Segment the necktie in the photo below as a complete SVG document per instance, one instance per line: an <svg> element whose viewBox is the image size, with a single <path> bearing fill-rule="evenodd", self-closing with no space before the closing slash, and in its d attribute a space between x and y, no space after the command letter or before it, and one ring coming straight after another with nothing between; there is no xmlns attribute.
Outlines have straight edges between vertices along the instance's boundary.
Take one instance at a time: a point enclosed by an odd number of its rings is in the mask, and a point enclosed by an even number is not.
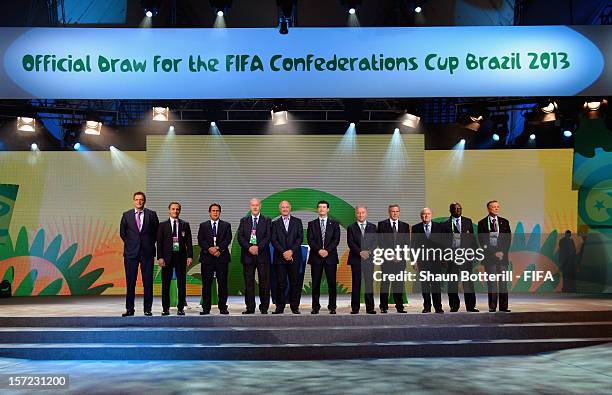
<svg viewBox="0 0 612 395"><path fill-rule="evenodd" d="M177 221L175 220L173 220L172 223L172 231L173 237L178 237L177 225Z"/></svg>
<svg viewBox="0 0 612 395"><path fill-rule="evenodd" d="M492 230L493 232L497 232L496 218L493 218L492 221Z"/></svg>
<svg viewBox="0 0 612 395"><path fill-rule="evenodd" d="M322 239L323 245L325 241L326 229L325 222L322 218L321 221L321 231Z"/></svg>
<svg viewBox="0 0 612 395"><path fill-rule="evenodd" d="M288 216L287 218L283 218L284 226L286 231L288 232L289 220Z"/></svg>
<svg viewBox="0 0 612 395"><path fill-rule="evenodd" d="M217 236L217 226L216 222L213 222L212 233L214 238L215 237Z"/></svg>
<svg viewBox="0 0 612 395"><path fill-rule="evenodd" d="M137 227L139 231L139 233L142 229L142 222L141 217L142 211L140 211L136 213L136 221Z"/></svg>
<svg viewBox="0 0 612 395"><path fill-rule="evenodd" d="M396 221L393 221L393 232L396 233L398 232L397 223Z"/></svg>
<svg viewBox="0 0 612 395"><path fill-rule="evenodd" d="M429 226L430 226L429 224L425 224L425 232L428 239L430 234Z"/></svg>
<svg viewBox="0 0 612 395"><path fill-rule="evenodd" d="M361 224L360 226L361 228L361 232L363 238L365 234L365 224Z"/></svg>
<svg viewBox="0 0 612 395"><path fill-rule="evenodd" d="M253 227L251 228L256 229L257 227L258 220L257 217L253 217Z"/></svg>
<svg viewBox="0 0 612 395"><path fill-rule="evenodd" d="M459 218L456 218L455 221L455 226L456 232L454 233L461 233L461 227L460 223Z"/></svg>

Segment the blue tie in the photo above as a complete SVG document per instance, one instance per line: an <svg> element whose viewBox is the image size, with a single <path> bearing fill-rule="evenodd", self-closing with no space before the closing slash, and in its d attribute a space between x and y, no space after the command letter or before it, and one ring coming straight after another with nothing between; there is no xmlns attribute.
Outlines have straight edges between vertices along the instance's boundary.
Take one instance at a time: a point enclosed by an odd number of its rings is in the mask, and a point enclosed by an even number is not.
<svg viewBox="0 0 612 395"><path fill-rule="evenodd" d="M213 222L212 233L213 233L213 237L216 237L217 235L217 233L216 222Z"/></svg>

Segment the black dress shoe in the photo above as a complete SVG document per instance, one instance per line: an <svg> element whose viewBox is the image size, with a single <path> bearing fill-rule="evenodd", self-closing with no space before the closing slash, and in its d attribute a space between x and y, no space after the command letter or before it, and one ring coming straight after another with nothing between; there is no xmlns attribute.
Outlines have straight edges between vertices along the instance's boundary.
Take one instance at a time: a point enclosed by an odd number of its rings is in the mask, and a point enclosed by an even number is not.
<svg viewBox="0 0 612 395"><path fill-rule="evenodd" d="M382 314L386 314L387 313L387 309L385 309L381 308L380 311Z"/></svg>
<svg viewBox="0 0 612 395"><path fill-rule="evenodd" d="M502 309L498 310L501 312L508 313L512 311L508 309L507 309Z"/></svg>
<svg viewBox="0 0 612 395"><path fill-rule="evenodd" d="M352 314L359 314L359 311L357 310L353 310L349 313Z"/></svg>
<svg viewBox="0 0 612 395"><path fill-rule="evenodd" d="M146 316L152 316L152 312L150 311L145 311L144 314Z"/></svg>
<svg viewBox="0 0 612 395"><path fill-rule="evenodd" d="M319 310L317 309L312 309L311 314L315 315L318 314L319 314Z"/></svg>
<svg viewBox="0 0 612 395"><path fill-rule="evenodd" d="M210 313L210 311L203 311L198 314L202 315L209 315Z"/></svg>
<svg viewBox="0 0 612 395"><path fill-rule="evenodd" d="M167 311L163 311L162 314L162 316L168 316L169 314L169 312Z"/></svg>
<svg viewBox="0 0 612 395"><path fill-rule="evenodd" d="M376 311L374 310L369 310L365 312L368 314L376 314Z"/></svg>
<svg viewBox="0 0 612 395"><path fill-rule="evenodd" d="M465 311L470 312L479 312L479 310L475 308L470 308L472 309L468 309Z"/></svg>
<svg viewBox="0 0 612 395"><path fill-rule="evenodd" d="M403 313L401 314L406 313L408 313L403 309L397 309L397 313Z"/></svg>
<svg viewBox="0 0 612 395"><path fill-rule="evenodd" d="M242 312L243 315L254 314L254 311L248 310L246 310Z"/></svg>
<svg viewBox="0 0 612 395"><path fill-rule="evenodd" d="M458 312L459 308L454 308L454 307L450 309L450 312Z"/></svg>
<svg viewBox="0 0 612 395"><path fill-rule="evenodd" d="M422 313L431 313L431 308L424 308L422 311Z"/></svg>
<svg viewBox="0 0 612 395"><path fill-rule="evenodd" d="M336 309L329 309L329 314L335 315L336 313Z"/></svg>
<svg viewBox="0 0 612 395"><path fill-rule="evenodd" d="M226 309L222 310L220 310L220 314L224 315L228 315L229 313L230 312Z"/></svg>
<svg viewBox="0 0 612 395"><path fill-rule="evenodd" d="M293 309L291 310L293 314L301 314L301 313L299 309Z"/></svg>
<svg viewBox="0 0 612 395"><path fill-rule="evenodd" d="M125 317L132 316L134 315L134 311L127 311L121 315L123 316L121 317Z"/></svg>
<svg viewBox="0 0 612 395"><path fill-rule="evenodd" d="M185 315L185 314L184 310L180 309L182 310L178 310L177 315L181 315L181 316Z"/></svg>
<svg viewBox="0 0 612 395"><path fill-rule="evenodd" d="M279 314L283 314L284 312L284 310L275 310L271 313L275 315Z"/></svg>
<svg viewBox="0 0 612 395"><path fill-rule="evenodd" d="M435 313L440 314L444 314L444 310L442 309L435 309Z"/></svg>
<svg viewBox="0 0 612 395"><path fill-rule="evenodd" d="M489 309L489 312L492 313L496 312L496 309Z"/></svg>
<svg viewBox="0 0 612 395"><path fill-rule="evenodd" d="M267 310L260 310L260 313L265 315L269 313L268 312Z"/></svg>

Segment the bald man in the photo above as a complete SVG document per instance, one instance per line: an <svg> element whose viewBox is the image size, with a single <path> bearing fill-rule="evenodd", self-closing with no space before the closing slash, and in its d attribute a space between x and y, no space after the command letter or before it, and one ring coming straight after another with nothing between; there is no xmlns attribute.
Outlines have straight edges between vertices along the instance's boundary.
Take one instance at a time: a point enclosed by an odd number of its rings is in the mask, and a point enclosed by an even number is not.
<svg viewBox="0 0 612 395"><path fill-rule="evenodd" d="M238 230L238 241L241 248L241 262L243 265L243 270L245 286L245 298L246 310L241 314L253 314L255 311L255 271L257 271L258 277L260 303L259 308L261 314L267 314L270 302L270 283L269 279L270 267L270 253L269 246L271 238L271 219L260 214L261 204L260 199L254 198L250 200L250 213L241 219Z"/></svg>
<svg viewBox="0 0 612 395"><path fill-rule="evenodd" d="M422 313L431 313L432 302L436 313L440 314L444 313L441 302L441 287L440 282L428 277L441 274L441 257L435 256L434 249L440 249L442 253L444 247L443 238L441 235L443 232L442 225L432 221L432 209L425 207L420 211L421 222L412 226L412 249L423 248L430 249L430 254L429 258L422 259L416 263L420 276L424 274L429 278L421 281L422 294L423 298L423 308Z"/></svg>

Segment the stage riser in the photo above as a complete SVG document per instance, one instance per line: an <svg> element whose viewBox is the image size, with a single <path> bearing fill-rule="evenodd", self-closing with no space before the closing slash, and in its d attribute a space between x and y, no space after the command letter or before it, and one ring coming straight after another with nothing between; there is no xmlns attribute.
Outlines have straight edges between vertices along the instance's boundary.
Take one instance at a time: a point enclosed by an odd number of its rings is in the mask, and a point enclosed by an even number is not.
<svg viewBox="0 0 612 395"><path fill-rule="evenodd" d="M384 345L374 344L307 346L233 346L221 347L217 346L201 347L103 347L65 348L61 347L41 348L36 347L4 348L0 347L0 357L40 360L314 360L337 359L376 358L435 357L456 357L518 355L538 353L571 348L591 346L608 342L612 339L600 340L537 341L522 343L510 343L464 342L445 344L400 344Z"/></svg>
<svg viewBox="0 0 612 395"><path fill-rule="evenodd" d="M82 330L24 330L18 328L0 331L0 343L107 343L122 344L130 343L153 344L234 344L238 343L259 344L319 344L342 343L408 341L479 340L508 339L522 339L595 338L612 337L612 322L599 324L567 324L550 326L542 325L513 325L468 327L446 326L400 327L296 328L244 329L224 328L201 330L192 328L159 330L155 328L147 328L111 330L86 329Z"/></svg>
<svg viewBox="0 0 612 395"><path fill-rule="evenodd" d="M1 317L0 327L86 327L90 328L119 327L261 327L289 327L362 326L434 325L472 325L495 324L546 323L592 322L603 322L612 321L612 310L610 311L585 311L510 313L492 313L484 312L478 313L414 314L399 314L395 313L371 315L330 315L323 311L317 316L310 315L306 310L302 315L285 314L281 315L262 315L258 314L250 316L236 315L223 316L219 315L200 316L195 312L190 312L185 316L117 317Z"/></svg>

